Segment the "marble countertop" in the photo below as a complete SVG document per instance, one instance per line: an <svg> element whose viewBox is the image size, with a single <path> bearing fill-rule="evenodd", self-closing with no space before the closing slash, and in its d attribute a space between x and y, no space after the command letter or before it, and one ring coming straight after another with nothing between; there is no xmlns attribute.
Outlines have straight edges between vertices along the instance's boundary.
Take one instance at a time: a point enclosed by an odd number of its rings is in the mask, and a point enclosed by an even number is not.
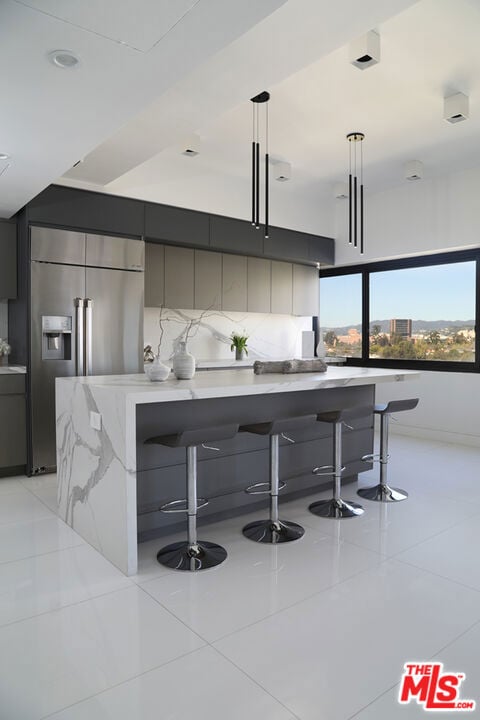
<svg viewBox="0 0 480 720"><path fill-rule="evenodd" d="M26 374L26 366L6 365L4 366L0 366L0 375L5 374Z"/></svg>
<svg viewBox="0 0 480 720"><path fill-rule="evenodd" d="M268 358L250 357L242 360L236 360L231 358L227 359L222 359L206 360L202 359L196 360L196 369L200 370L205 369L241 368L243 367L252 368L255 361L258 360L285 360L285 358ZM326 363L345 362L346 358L344 357L330 357L325 359Z"/></svg>
<svg viewBox="0 0 480 720"><path fill-rule="evenodd" d="M324 373L282 374L255 375L250 368L221 370L213 370L196 374L192 380L178 380L171 376L164 382L151 382L145 374L57 378L56 382L57 392L61 392L65 386L75 384L86 385L117 400L124 399L135 404L164 402L221 397L227 397L313 390L407 380L419 377L420 373L416 371L353 367L344 367L332 366Z"/></svg>

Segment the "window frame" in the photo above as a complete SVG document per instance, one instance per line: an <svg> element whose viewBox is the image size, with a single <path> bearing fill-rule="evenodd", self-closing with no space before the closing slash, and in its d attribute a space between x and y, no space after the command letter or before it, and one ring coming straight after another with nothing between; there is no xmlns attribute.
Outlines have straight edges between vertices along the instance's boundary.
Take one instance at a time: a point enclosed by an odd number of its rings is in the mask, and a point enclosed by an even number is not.
<svg viewBox="0 0 480 720"><path fill-rule="evenodd" d="M324 277L331 277L355 274L360 274L362 278L362 358L346 358L346 365L379 368L391 368L448 372L455 372L476 373L480 372L480 339L478 329L478 324L480 316L480 249L473 249L407 257L340 267L319 270L319 280ZM384 271L423 267L430 267L467 261L475 261L475 361L471 362L432 360L377 359L369 358L370 316L370 274ZM318 335L319 321L317 317L314 321L314 329Z"/></svg>

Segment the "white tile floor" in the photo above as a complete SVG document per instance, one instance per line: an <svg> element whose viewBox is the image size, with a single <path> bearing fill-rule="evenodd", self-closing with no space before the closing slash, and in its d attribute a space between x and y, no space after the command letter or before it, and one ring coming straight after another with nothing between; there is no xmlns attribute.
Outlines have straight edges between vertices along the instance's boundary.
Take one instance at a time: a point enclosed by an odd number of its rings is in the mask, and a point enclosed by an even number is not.
<svg viewBox="0 0 480 720"><path fill-rule="evenodd" d="M201 534L226 546L229 554L226 564L196 575L170 571L156 563L155 554L162 540L141 545L139 575L127 579L55 516L55 477L0 479L0 720L253 720L416 720L429 715L418 705L400 706L397 701L398 685L404 662L438 659L451 671L467 673L461 697L480 701L480 450L392 436L391 482L409 490L410 500L393 506L362 501L367 512L362 517L339 522L319 519L307 512L308 503L322 495L282 505L283 517L302 523L307 531L301 541L276 548L253 544L239 533L246 517L208 526ZM374 482L374 472L362 475L362 485ZM347 486L344 495L355 499L356 486ZM458 717L458 713L442 713L442 718ZM466 717L480 717L479 709Z"/></svg>

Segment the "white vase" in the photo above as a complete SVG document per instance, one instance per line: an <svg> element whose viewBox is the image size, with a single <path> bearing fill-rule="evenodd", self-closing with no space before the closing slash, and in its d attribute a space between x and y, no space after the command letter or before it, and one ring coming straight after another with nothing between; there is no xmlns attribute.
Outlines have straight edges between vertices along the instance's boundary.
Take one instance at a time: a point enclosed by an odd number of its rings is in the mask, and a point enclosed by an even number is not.
<svg viewBox="0 0 480 720"><path fill-rule="evenodd" d="M316 348L316 353L317 357L323 360L326 356L326 349L323 338L323 332L321 328L320 327L318 332L319 336L319 341Z"/></svg>
<svg viewBox="0 0 480 720"><path fill-rule="evenodd" d="M157 355L152 362L145 366L145 372L150 381L155 382L161 382L167 380L170 374L170 368L164 364Z"/></svg>
<svg viewBox="0 0 480 720"><path fill-rule="evenodd" d="M173 371L177 379L191 379L195 373L195 357L189 353L186 348L186 342L181 341L179 346L173 357Z"/></svg>

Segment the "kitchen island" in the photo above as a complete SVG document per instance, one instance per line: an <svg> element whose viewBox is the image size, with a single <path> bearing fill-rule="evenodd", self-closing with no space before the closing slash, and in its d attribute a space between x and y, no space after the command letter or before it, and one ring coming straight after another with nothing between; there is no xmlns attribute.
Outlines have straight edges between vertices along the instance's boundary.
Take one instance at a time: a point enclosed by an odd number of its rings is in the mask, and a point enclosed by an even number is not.
<svg viewBox="0 0 480 720"><path fill-rule="evenodd" d="M144 446L143 441L150 436L177 432L183 429L237 422L242 423L267 421L273 417L305 414L361 404L373 405L375 384L402 381L420 376L418 372L350 367L329 367L326 373L254 375L250 369L212 371L197 374L192 380L170 379L162 383L151 383L144 374L112 376L57 378L56 383L57 460L59 516L128 576L137 572L138 497L149 487L158 489L164 484L177 498L184 497L183 455L179 449ZM213 504L214 517L220 517L233 502L237 512L242 511L240 498L247 497L242 488L256 481L255 472L267 480L268 456L264 438L241 434L232 446L226 440L213 461L207 458L215 451L205 448L205 469L210 461L211 485L201 489L199 469L199 493L218 496L217 505ZM318 479L311 475L312 466L330 463L330 429L321 429L322 423L314 423L312 430L298 440L295 459L283 468L290 478L302 480L297 490L319 487ZM352 456L347 459L345 477L353 477L367 467L360 460L362 454L373 451L373 418L372 414L352 432ZM144 499L139 515L159 518L158 508L166 495Z"/></svg>

